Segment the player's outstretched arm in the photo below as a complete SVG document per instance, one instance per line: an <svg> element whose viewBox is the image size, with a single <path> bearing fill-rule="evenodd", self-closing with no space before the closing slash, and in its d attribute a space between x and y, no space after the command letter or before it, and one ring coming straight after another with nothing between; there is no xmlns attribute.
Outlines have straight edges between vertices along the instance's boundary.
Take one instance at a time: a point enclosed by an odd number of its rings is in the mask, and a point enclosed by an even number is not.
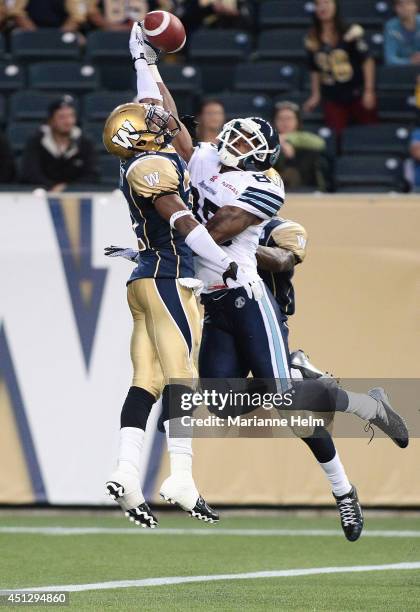
<svg viewBox="0 0 420 612"><path fill-rule="evenodd" d="M222 244L233 238L250 226L259 224L262 221L257 216L243 209L236 206L224 206L217 211L214 216L210 219L206 225L208 231L217 244Z"/></svg>
<svg viewBox="0 0 420 612"><path fill-rule="evenodd" d="M274 272L288 272L293 270L296 262L294 254L290 251L280 247L275 247L259 246L256 255L258 267L263 270Z"/></svg>
<svg viewBox="0 0 420 612"><path fill-rule="evenodd" d="M134 63L137 74L137 90L139 101L149 103L155 103L162 104L166 111L170 111L173 116L179 120L178 111L174 100L170 92L164 83L157 67L160 55L160 51L151 45L145 36L143 22L139 23L135 22L132 28L130 38L130 50ZM177 152L185 161L189 161L193 153L194 149L191 137L186 127L180 122L181 128L180 132L174 140L173 144ZM146 95L146 90L153 93L153 99ZM139 58L143 55L144 61L138 61L134 58ZM150 85L149 80L153 80L154 85Z"/></svg>

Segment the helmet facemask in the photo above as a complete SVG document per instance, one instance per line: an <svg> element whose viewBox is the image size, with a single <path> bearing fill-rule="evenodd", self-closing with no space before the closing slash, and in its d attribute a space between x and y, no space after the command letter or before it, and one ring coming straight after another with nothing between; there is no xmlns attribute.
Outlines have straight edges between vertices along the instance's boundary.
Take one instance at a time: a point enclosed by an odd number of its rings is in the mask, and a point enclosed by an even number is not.
<svg viewBox="0 0 420 612"><path fill-rule="evenodd" d="M224 125L222 131L217 138L220 141L219 146L219 157L222 164L226 166L237 168L240 164L243 168L249 162L265 162L268 155L275 153L275 149L270 149L267 140L261 130L259 124L251 119L234 119ZM242 153L235 145L242 138L250 147L249 151Z"/></svg>

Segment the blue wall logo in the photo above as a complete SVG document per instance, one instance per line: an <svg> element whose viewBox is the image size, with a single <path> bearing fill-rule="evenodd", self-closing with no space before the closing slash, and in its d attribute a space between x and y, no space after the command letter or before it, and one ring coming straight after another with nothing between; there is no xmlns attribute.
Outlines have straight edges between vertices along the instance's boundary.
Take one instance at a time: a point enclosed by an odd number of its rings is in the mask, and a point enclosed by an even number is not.
<svg viewBox="0 0 420 612"><path fill-rule="evenodd" d="M49 198L48 202L61 254L62 261L85 362L88 371L90 362L103 294L107 271L106 269L96 269L92 267L92 251L93 203L91 198L78 198L67 196L61 198Z"/></svg>

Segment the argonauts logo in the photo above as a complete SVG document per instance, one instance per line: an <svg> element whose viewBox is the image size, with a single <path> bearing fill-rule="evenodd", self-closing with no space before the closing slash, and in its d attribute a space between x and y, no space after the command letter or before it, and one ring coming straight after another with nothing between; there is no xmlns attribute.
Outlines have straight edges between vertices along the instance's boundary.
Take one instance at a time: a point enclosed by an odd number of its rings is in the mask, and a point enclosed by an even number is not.
<svg viewBox="0 0 420 612"><path fill-rule="evenodd" d="M245 305L246 301L244 297L240 296L235 300L235 307L239 309L243 308Z"/></svg>

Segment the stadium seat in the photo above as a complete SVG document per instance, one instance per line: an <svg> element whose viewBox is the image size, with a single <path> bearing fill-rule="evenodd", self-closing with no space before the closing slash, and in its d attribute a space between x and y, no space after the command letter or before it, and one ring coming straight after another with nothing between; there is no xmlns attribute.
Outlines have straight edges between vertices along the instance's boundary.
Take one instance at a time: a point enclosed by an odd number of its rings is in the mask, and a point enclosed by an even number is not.
<svg viewBox="0 0 420 612"><path fill-rule="evenodd" d="M276 62L257 62L253 63L246 63L240 64L235 68L234 84L235 90L247 91L268 92L287 91L296 89L299 81L299 69L294 65Z"/></svg>
<svg viewBox="0 0 420 612"><path fill-rule="evenodd" d="M163 63L158 67L163 80L171 92L179 92L200 94L201 89L201 73L198 67L190 65L168 64Z"/></svg>
<svg viewBox="0 0 420 612"><path fill-rule="evenodd" d="M272 115L273 103L271 98L265 95L257 94L234 93L216 95L213 97L223 104L225 111L227 120L237 117L241 117L260 116L270 120Z"/></svg>
<svg viewBox="0 0 420 612"><path fill-rule="evenodd" d="M335 132L328 127L322 124L320 125L311 124L303 127L305 128L303 129L318 135L325 141L326 145L326 151L330 156L335 157L337 150L337 141L336 137Z"/></svg>
<svg viewBox="0 0 420 612"><path fill-rule="evenodd" d="M128 34L124 31L120 32L104 31L97 30L89 34L87 38L86 54L89 59L93 61L110 60L115 60L120 61L125 59L131 67L131 59L128 47Z"/></svg>
<svg viewBox="0 0 420 612"><path fill-rule="evenodd" d="M29 121L41 121L46 118L48 107L53 101L57 100L57 93L49 93L27 90L14 93L10 99L10 115L13 121L19 121L25 120ZM72 96L77 112L79 109L79 102L77 98Z"/></svg>
<svg viewBox="0 0 420 612"><path fill-rule="evenodd" d="M381 121L392 121L409 122L414 120L416 111L415 110L415 96L409 94L400 92L402 93L391 93L387 94L381 93L378 97L379 117Z"/></svg>
<svg viewBox="0 0 420 612"><path fill-rule="evenodd" d="M342 145L344 155L359 154L392 155L403 156L408 153L409 137L410 133L407 128L398 124L353 126L346 129L343 134Z"/></svg>
<svg viewBox="0 0 420 612"><path fill-rule="evenodd" d="M136 87L136 74L131 63L123 62L119 61L119 64L115 64L111 62L102 63L98 66L96 68L100 75L100 81L102 89L113 91L124 91L132 89L135 91Z"/></svg>
<svg viewBox="0 0 420 612"><path fill-rule="evenodd" d="M103 121L95 121L83 123L82 128L83 135L91 139L95 146L95 148L98 154L107 154L104 146L102 137L103 133L104 123Z"/></svg>
<svg viewBox="0 0 420 612"><path fill-rule="evenodd" d="M341 4L342 10L342 16L347 23L356 23L363 25L382 26L385 20L392 16L392 0L387 1L379 0L342 0Z"/></svg>
<svg viewBox="0 0 420 612"><path fill-rule="evenodd" d="M307 30L283 30L276 29L264 31L259 35L257 49L258 58L265 59L302 59L306 57L306 52L304 46L304 38Z"/></svg>
<svg viewBox="0 0 420 612"><path fill-rule="evenodd" d="M0 62L0 91L14 91L23 88L25 85L25 78L24 71L22 67L10 62Z"/></svg>
<svg viewBox="0 0 420 612"><path fill-rule="evenodd" d="M381 64L383 60L383 54L384 40L383 31L376 28L372 30L366 30L365 37L369 45L371 53L376 60Z"/></svg>
<svg viewBox="0 0 420 612"><path fill-rule="evenodd" d="M81 64L74 62L44 62L42 63L36 63L29 66L29 86L36 89L46 90L73 91L83 92L97 89L99 80L97 71L93 66L86 64Z"/></svg>
<svg viewBox="0 0 420 612"><path fill-rule="evenodd" d="M0 95L0 123L3 125L8 118L6 111L6 98L2 95Z"/></svg>
<svg viewBox="0 0 420 612"><path fill-rule="evenodd" d="M67 59L78 59L80 53L80 49L77 36L71 32L62 32L61 30L50 28L52 29L39 29L35 31L28 31L16 30L11 33L11 52L13 57L20 61L30 60L35 61L42 59L49 59L53 58L58 60Z"/></svg>
<svg viewBox="0 0 420 612"><path fill-rule="evenodd" d="M10 122L7 127L6 132L8 139L13 151L16 153L21 153L26 145L27 140L36 133L40 126L39 122Z"/></svg>
<svg viewBox="0 0 420 612"><path fill-rule="evenodd" d="M313 4L302 0L271 0L260 3L259 22L260 28L281 27L308 27L312 21Z"/></svg>
<svg viewBox="0 0 420 612"><path fill-rule="evenodd" d="M398 190L401 186L401 162L398 158L383 156L364 156L346 155L337 159L336 172L336 179L339 187L387 187L391 190Z"/></svg>
<svg viewBox="0 0 420 612"><path fill-rule="evenodd" d="M1 33L0 36L0 54L3 55L4 55L6 47L5 43L5 39L3 35Z"/></svg>
<svg viewBox="0 0 420 612"><path fill-rule="evenodd" d="M242 60L246 58L251 48L251 39L249 34L245 32L236 30L225 30L199 29L191 35L188 54L190 59L196 60L199 59L213 59L218 58L224 61L233 60Z"/></svg>
<svg viewBox="0 0 420 612"><path fill-rule="evenodd" d="M119 183L119 174L120 176L119 165L120 167L119 159L114 156L107 154L99 157L99 170L102 184L107 185L111 188L118 189Z"/></svg>
<svg viewBox="0 0 420 612"><path fill-rule="evenodd" d="M420 75L420 66L379 66L377 70L377 87L379 91L402 91L413 92L415 87L416 78Z"/></svg>
<svg viewBox="0 0 420 612"><path fill-rule="evenodd" d="M115 107L128 102L132 102L135 96L132 91L118 92L97 91L93 93L88 94L84 97L83 110L83 116L85 121L94 121L105 120Z"/></svg>
<svg viewBox="0 0 420 612"><path fill-rule="evenodd" d="M176 92L176 90L173 94L174 99L180 116L185 114L189 115L193 115L195 113L197 104L196 103L196 99L195 95L189 93L183 92Z"/></svg>

